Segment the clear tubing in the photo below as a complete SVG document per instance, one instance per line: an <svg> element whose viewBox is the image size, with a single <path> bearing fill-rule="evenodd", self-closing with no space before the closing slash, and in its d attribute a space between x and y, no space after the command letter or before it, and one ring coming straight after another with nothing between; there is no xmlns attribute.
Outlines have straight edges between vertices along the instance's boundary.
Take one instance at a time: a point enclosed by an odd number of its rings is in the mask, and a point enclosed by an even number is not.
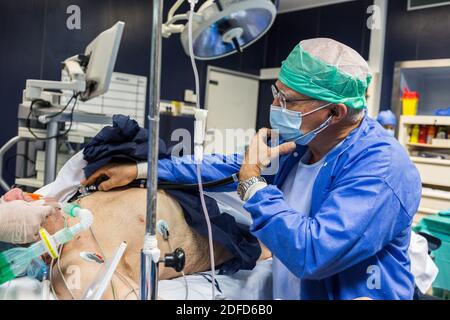
<svg viewBox="0 0 450 320"><path fill-rule="evenodd" d="M200 198L207 225L208 235L210 260L211 268L212 286L211 284L212 292L212 300L215 300L215 271L214 250L213 243L212 230L208 212L205 201L205 197L202 184L201 169L201 160L197 162L197 176L199 187ZM195 87L197 98L196 104L198 109L200 109L200 88L199 77L194 55L193 48L193 30L192 28L194 11L195 7L195 0L189 0L190 4L190 10L188 24L189 46L190 57L195 79ZM198 157L196 155L196 159L202 159L202 155Z"/></svg>
<svg viewBox="0 0 450 320"><path fill-rule="evenodd" d="M54 240L56 245L59 246L59 245L64 244L72 240L77 233L74 233L71 229L65 228L56 233L53 237Z"/></svg>
<svg viewBox="0 0 450 320"><path fill-rule="evenodd" d="M79 217L80 221L79 223L69 228L73 235L77 234L81 232L89 229L93 223L93 216L91 212L89 210L80 208L79 205L66 203L61 205L61 207L65 213L73 217Z"/></svg>
<svg viewBox="0 0 450 320"><path fill-rule="evenodd" d="M169 11L168 16L168 20L171 20L174 16L176 12L181 6L183 4L184 0L178 0L172 7Z"/></svg>
<svg viewBox="0 0 450 320"><path fill-rule="evenodd" d="M33 244L27 248L13 248L4 252L0 253L0 284L10 280L20 275L25 273L27 268L33 259L38 257L47 252L47 249L42 240ZM76 234L86 230L93 224L93 214L88 210L79 208L78 206L72 206L62 205L64 212L72 216L77 216L80 218L80 222L71 228L63 228L51 237L57 247L72 240Z"/></svg>

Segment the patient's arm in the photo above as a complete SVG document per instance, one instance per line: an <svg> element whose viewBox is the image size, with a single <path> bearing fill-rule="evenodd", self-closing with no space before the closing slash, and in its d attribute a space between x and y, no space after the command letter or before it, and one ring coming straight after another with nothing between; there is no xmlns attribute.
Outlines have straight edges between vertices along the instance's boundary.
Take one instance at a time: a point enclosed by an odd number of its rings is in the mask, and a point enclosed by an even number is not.
<svg viewBox="0 0 450 320"><path fill-rule="evenodd" d="M80 251L102 253L109 259L123 240L127 242L127 249L117 269L125 280L116 275L113 279L116 299L135 298L134 294L130 294L132 288L138 288L140 264L140 253L145 232L146 194L146 189L127 189L118 191L98 192L80 200L80 205L92 211L94 216L93 232L101 247L100 249L92 234L88 231L81 233L73 240L65 245L60 263L67 282L75 298L80 298L90 283L94 280L101 265L83 260L80 256ZM157 220L164 219L169 225L171 251L168 244L158 235L158 245L161 250L161 257L179 247L183 248L186 254L186 263L184 271L187 274L209 270L210 266L208 246L207 240L191 230L185 221L180 205L172 198L160 190L157 200ZM57 268L53 268L55 291L60 298L67 299L71 297L64 284ZM222 264L232 257L224 248L214 244L216 265ZM169 279L181 275L161 264L159 273L160 279ZM61 218L55 218L47 222L45 227L54 231L61 228ZM113 299L113 290L109 287L104 297L104 299ZM69 219L69 225L76 223L75 219Z"/></svg>

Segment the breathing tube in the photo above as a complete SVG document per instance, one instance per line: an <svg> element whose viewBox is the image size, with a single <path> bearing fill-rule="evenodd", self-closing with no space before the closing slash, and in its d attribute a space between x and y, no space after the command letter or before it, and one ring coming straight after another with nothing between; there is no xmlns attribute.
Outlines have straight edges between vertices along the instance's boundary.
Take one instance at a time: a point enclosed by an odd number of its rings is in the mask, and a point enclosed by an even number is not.
<svg viewBox="0 0 450 320"><path fill-rule="evenodd" d="M89 210L80 208L79 206L74 204L65 203L60 205L61 209L68 215L79 218L79 223L71 227L65 227L53 235L50 235L44 228L40 229L39 233L41 240L26 248L22 247L13 248L0 253L0 285L17 277L26 273L28 267L32 262L35 259L46 253L47 253L54 259L59 258L58 246L66 243L70 241L78 234L89 229L93 222L93 215Z"/></svg>

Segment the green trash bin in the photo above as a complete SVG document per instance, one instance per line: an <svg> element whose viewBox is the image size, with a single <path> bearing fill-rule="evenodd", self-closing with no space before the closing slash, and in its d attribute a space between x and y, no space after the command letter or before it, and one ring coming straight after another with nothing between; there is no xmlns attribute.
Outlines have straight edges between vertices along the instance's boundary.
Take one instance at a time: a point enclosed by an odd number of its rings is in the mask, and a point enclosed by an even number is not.
<svg viewBox="0 0 450 320"><path fill-rule="evenodd" d="M450 210L438 212L438 214L425 217L420 221L414 229L414 231L427 233L438 238L442 241L441 247L433 252L434 261L439 268L439 272L436 279L433 284L433 294L442 298L450 298Z"/></svg>

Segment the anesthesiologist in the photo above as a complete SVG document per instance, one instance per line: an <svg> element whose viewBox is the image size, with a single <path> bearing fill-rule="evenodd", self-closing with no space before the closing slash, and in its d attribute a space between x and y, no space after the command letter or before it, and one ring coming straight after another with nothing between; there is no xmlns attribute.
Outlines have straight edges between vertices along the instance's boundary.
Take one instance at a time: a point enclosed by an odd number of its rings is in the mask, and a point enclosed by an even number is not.
<svg viewBox="0 0 450 320"><path fill-rule="evenodd" d="M0 198L0 242L3 242L17 244L25 244L34 242L39 240L39 230L46 217L54 212L54 208L44 204L44 200L35 201L25 194L19 189L13 189Z"/></svg>
<svg viewBox="0 0 450 320"><path fill-rule="evenodd" d="M391 110L386 110L380 112L377 117L377 121L388 131L389 135L394 136L395 136L395 129L397 125L397 121L396 117Z"/></svg>
<svg viewBox="0 0 450 320"><path fill-rule="evenodd" d="M278 80L272 88L274 99L270 111L271 130L262 128L253 139L244 157L240 155L225 156L215 155L205 156L202 165L202 174L204 181L218 180L239 172L240 184L221 187L221 191L237 190L253 220L251 230L273 253L274 299L354 299L362 296L377 299L413 299L414 279L411 273L408 252L411 234L411 224L421 198L421 183L418 172L399 143L388 136L381 126L367 116L365 93L371 79L369 66L357 52L345 45L330 39L321 38L301 41L283 63ZM104 190L128 184L132 179L146 177L146 164L118 165L112 164L98 171L82 183L91 184L100 176L110 177L99 187ZM190 155L181 158L163 159L158 162L158 176L161 180L184 183L196 183L195 163ZM264 174L275 158L279 159L276 173ZM282 144L267 141L278 133L281 138Z"/></svg>

